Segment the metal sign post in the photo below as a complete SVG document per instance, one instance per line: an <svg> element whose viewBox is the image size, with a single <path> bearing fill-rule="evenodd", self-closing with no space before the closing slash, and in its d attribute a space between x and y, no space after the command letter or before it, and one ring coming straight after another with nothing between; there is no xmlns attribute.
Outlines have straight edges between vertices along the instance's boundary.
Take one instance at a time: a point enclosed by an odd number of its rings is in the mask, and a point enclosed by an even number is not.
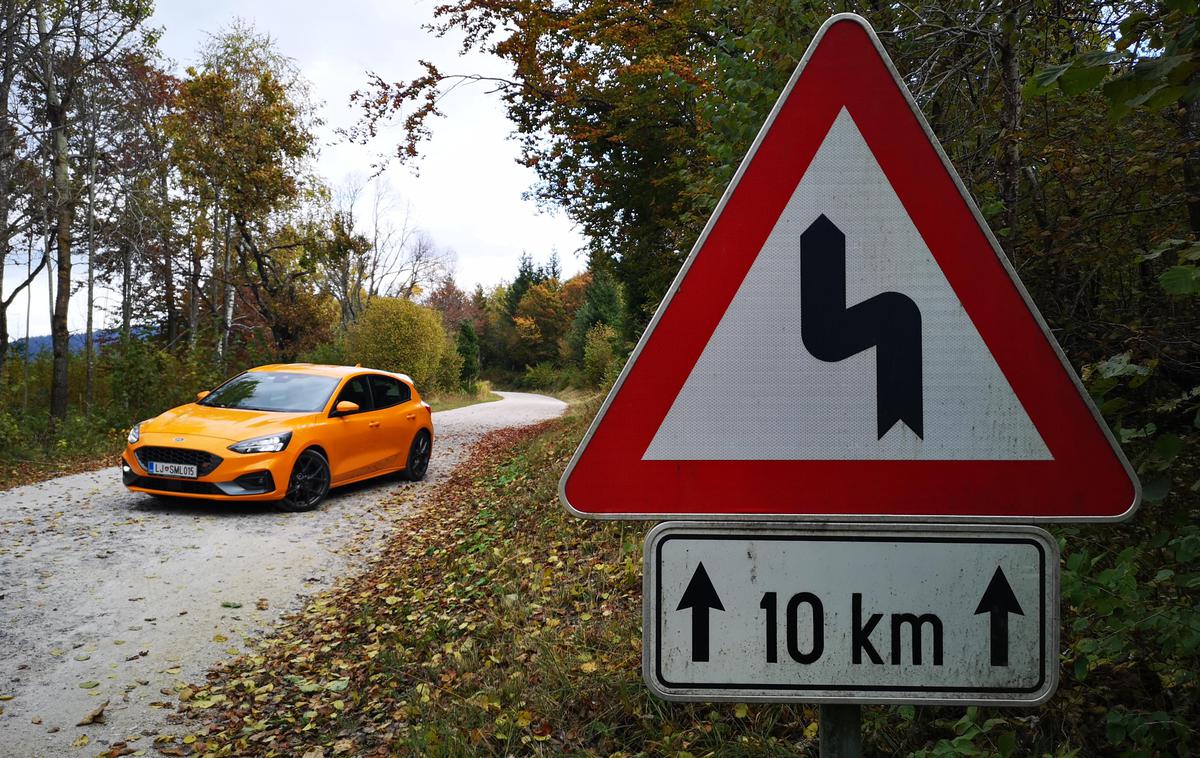
<svg viewBox="0 0 1200 758"><path fill-rule="evenodd" d="M861 705L821 705L819 711L819 748L821 758L861 758L862 753L861 740Z"/></svg>

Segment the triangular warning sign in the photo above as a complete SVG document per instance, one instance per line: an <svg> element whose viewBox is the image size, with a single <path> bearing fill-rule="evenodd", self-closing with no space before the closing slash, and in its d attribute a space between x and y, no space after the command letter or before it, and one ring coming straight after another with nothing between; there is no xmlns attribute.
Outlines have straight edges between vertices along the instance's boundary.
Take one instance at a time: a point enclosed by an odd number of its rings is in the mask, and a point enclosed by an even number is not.
<svg viewBox="0 0 1200 758"><path fill-rule="evenodd" d="M1055 343L869 26L857 15L831 17L817 34L563 476L560 491L567 508L580 515L604 518L853 518L1015 520L1110 520L1129 516L1141 495L1136 477Z"/></svg>

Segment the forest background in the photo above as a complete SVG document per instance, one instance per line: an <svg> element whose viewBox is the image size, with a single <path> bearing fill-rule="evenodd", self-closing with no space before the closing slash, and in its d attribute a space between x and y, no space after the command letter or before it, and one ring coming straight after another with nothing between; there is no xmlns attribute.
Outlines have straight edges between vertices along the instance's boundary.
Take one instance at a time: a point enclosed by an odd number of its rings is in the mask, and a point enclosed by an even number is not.
<svg viewBox="0 0 1200 758"><path fill-rule="evenodd" d="M429 32L461 36L464 46L510 63L510 77L443 73L447 61L422 61L424 74L406 82L369 72L351 98L362 118L342 139L375 144L389 125L403 133L392 164L419 164L422 147L436 136L440 104L457 86L487 86L503 101L525 164L537 174L529 196L568 215L586 239L586 272L565 279L555 256L514 260L511 280L465 292L454 283L451 256L418 227L378 212L395 201L376 180L334 187L313 168L319 118L302 72L265 32L238 21L212 35L184 76L173 76L158 49L147 0L0 0L0 252L10 267L0 287L0 466L21 471L114 453L129 425L188 399L246 367L273 361L355 362L408 372L428 392L475 394L481 381L542 390L602 389L613 381L817 27L832 11L855 10L869 18L1041 311L1141 474L1146 502L1133 523L1122 527L1058 529L1067 549L1062 598L1075 620L1064 641L1065 670L1080 683L1099 671L1118 704L1093 715L1114 750L1146 755L1194 745L1200 657L1200 528L1195 517L1200 478L1200 38L1196 0L1106 3L1035 0L899 4L691 0L679 2L460 0L437 7ZM11 338L19 293L48 275L50 327L49 349ZM73 291L87 290L87 329L73 336L67 329ZM111 310L94 307L99 285L119 293Z"/></svg>

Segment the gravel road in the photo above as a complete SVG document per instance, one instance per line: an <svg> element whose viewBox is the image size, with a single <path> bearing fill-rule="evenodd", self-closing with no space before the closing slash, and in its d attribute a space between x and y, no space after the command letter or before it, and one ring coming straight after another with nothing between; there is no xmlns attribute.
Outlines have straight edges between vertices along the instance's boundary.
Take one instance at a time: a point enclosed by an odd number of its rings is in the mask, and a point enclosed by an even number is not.
<svg viewBox="0 0 1200 758"><path fill-rule="evenodd" d="M270 629L281 616L371 556L482 435L495 429L533 424L562 414L565 404L546 396L504 392L503 399L435 414L435 452L426 481L414 485L393 476L336 490L317 512L281 514L266 506L183 502L167 506L123 488L116 468L68 476L0 493L0 698L0 756L96 755L120 740L152 756L154 735L184 733L187 726L172 724L176 691L186 682L199 680L216 660L243 650L247 641ZM103 724L75 725L107 700Z"/></svg>

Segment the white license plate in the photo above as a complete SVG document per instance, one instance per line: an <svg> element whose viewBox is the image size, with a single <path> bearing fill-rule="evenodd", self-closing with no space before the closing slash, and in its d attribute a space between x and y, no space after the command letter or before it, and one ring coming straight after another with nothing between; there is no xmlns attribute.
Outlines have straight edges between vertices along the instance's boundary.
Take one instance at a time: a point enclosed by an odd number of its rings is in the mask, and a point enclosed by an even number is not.
<svg viewBox="0 0 1200 758"><path fill-rule="evenodd" d="M198 474L196 465L156 462L152 461L148 463L148 472L154 475L196 478Z"/></svg>

